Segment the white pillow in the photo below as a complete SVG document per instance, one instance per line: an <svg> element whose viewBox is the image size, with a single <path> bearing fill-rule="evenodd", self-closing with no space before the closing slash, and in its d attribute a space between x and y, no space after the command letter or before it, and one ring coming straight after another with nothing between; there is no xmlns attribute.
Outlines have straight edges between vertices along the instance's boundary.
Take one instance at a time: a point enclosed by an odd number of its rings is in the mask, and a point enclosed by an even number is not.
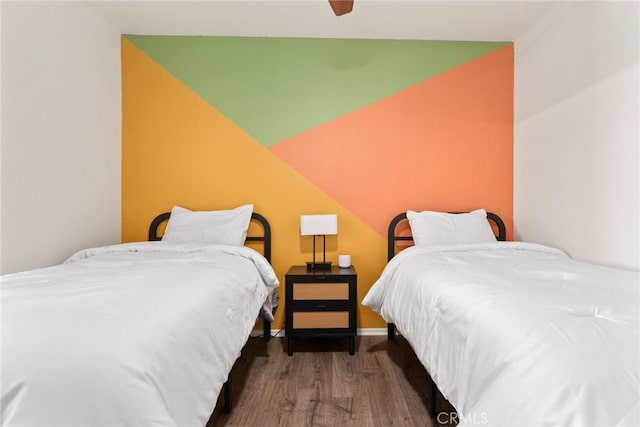
<svg viewBox="0 0 640 427"><path fill-rule="evenodd" d="M245 241L253 209L253 204L247 204L231 210L203 211L193 211L177 206L173 207L162 241L177 243L201 242L242 246Z"/></svg>
<svg viewBox="0 0 640 427"><path fill-rule="evenodd" d="M479 209L468 213L454 214L438 212L428 211L417 212L413 211L407 211L407 218L408 218L414 242L418 246L438 244L455 244L472 243L495 242L496 238L490 225L487 219L487 215L485 209Z"/></svg>

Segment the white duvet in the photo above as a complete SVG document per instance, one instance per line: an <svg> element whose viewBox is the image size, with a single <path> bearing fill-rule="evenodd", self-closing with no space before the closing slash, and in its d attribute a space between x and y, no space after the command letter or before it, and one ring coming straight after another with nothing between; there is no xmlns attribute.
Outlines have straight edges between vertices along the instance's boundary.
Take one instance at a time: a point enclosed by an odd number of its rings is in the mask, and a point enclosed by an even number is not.
<svg viewBox="0 0 640 427"><path fill-rule="evenodd" d="M382 315L387 322L395 323L398 330L410 343L442 393L457 410L460 425L533 426L587 426L640 425L640 384L639 273L577 262L558 250L539 245L510 242L495 243L406 249L393 258L365 297L362 303Z"/></svg>
<svg viewBox="0 0 640 427"><path fill-rule="evenodd" d="M278 283L277 277L264 257L250 248L233 246L145 242L90 249L78 253L62 265L2 276L0 299L2 309L0 378L1 390L1 422L5 426L204 426L213 410L218 394L253 327L261 306Z"/></svg>

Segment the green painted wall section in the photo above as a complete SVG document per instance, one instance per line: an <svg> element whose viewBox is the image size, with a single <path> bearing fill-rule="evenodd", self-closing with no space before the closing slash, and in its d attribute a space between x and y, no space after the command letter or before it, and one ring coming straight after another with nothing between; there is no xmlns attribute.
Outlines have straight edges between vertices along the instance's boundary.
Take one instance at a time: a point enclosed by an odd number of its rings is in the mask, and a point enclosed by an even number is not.
<svg viewBox="0 0 640 427"><path fill-rule="evenodd" d="M266 147L377 101L420 82L507 45L509 42L475 42L332 39L155 36L125 35L127 39L193 91Z"/></svg>

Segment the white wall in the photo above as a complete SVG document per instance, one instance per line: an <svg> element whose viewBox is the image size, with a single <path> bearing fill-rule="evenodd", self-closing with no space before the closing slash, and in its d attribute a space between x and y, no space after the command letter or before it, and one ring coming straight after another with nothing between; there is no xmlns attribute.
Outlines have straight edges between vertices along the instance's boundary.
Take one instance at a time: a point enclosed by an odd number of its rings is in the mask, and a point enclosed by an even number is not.
<svg viewBox="0 0 640 427"><path fill-rule="evenodd" d="M81 248L120 242L121 221L121 98L120 33L82 2L2 2L1 6L2 89L1 168L1 198L0 272L6 273L59 263Z"/></svg>
<svg viewBox="0 0 640 427"><path fill-rule="evenodd" d="M640 142L639 119L639 42L640 3L636 2L569 2L560 6L515 42L514 229L516 239L541 243L561 248L577 259L636 270L640 268L639 150Z"/></svg>

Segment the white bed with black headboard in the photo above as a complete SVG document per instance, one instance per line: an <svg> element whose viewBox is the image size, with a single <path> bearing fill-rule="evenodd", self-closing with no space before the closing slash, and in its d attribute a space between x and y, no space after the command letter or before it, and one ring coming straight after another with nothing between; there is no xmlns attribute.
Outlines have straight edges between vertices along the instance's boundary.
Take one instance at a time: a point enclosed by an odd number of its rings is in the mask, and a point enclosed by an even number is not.
<svg viewBox="0 0 640 427"><path fill-rule="evenodd" d="M407 339L442 394L456 408L459 425L483 424L501 426L584 425L640 425L640 373L639 288L640 276L637 272L617 269L576 261L557 249L531 243L502 241L491 235L485 211L463 214L409 212L410 237L396 235L397 226L407 218L402 212L389 225L389 262L362 302L377 312L390 324L388 337L393 338L394 328ZM397 253L396 247L412 237L416 244ZM504 229L498 217L490 213L489 218L496 222L500 237L504 238ZM435 416L435 393L432 393L431 414Z"/></svg>
<svg viewBox="0 0 640 427"><path fill-rule="evenodd" d="M2 334L1 420L3 426L65 425L108 426L174 425L179 426L205 425L214 409L219 394L264 305L278 286L278 280L266 256L244 245L253 206L239 210L211 211L207 213L182 211L170 220L167 227L168 240L131 243L88 249L79 252L61 265L3 276L1 284ZM258 238L264 245L264 254L270 255L270 228L264 217L254 213L252 218L262 224L263 233ZM153 233L160 221L169 218L166 214L152 224Z"/></svg>

